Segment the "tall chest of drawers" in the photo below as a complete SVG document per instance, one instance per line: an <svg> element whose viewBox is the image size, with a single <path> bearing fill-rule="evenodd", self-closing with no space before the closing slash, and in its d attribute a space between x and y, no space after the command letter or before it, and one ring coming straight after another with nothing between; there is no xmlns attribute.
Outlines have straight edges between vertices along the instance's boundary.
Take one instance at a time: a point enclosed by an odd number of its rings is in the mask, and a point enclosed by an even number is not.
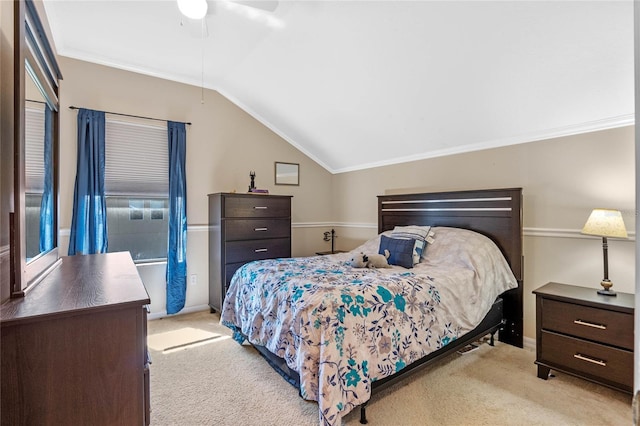
<svg viewBox="0 0 640 426"><path fill-rule="evenodd" d="M596 289L555 283L549 283L533 292L536 296L536 320L537 326L536 363L538 367L538 378L547 379L551 368L560 371L587 379L631 394L633 387L634 308L634 295L618 292L616 297L598 295Z"/></svg>
<svg viewBox="0 0 640 426"><path fill-rule="evenodd" d="M260 195L236 193L209 193L209 305L212 311L221 310L228 287L236 270L249 261L277 258L291 257L291 196L275 195Z"/></svg>

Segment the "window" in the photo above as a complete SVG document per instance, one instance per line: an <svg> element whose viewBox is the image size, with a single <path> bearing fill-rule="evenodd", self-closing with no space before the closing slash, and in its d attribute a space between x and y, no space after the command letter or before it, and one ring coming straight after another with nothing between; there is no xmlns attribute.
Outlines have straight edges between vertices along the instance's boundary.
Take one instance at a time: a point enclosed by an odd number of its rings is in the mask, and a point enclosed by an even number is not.
<svg viewBox="0 0 640 426"><path fill-rule="evenodd" d="M45 103L26 101L25 110L25 228L26 256L27 260L32 259L40 253L40 215L45 179L44 147L45 133Z"/></svg>
<svg viewBox="0 0 640 426"><path fill-rule="evenodd" d="M105 187L107 210L108 244L108 252L129 251L134 261L139 262L166 260L168 241L168 147L166 127L158 127L145 124L110 119L107 116L105 131Z"/></svg>

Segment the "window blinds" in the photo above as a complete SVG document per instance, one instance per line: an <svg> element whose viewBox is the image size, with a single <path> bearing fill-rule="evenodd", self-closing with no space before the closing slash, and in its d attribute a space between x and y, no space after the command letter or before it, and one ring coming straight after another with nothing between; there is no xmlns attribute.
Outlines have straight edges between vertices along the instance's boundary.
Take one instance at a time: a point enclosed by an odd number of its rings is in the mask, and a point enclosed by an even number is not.
<svg viewBox="0 0 640 426"><path fill-rule="evenodd" d="M44 104L40 105L36 104L32 106L30 102L30 106L25 108L25 191L28 193L42 193L44 189L44 174L45 170L44 163L44 129L45 125Z"/></svg>
<svg viewBox="0 0 640 426"><path fill-rule="evenodd" d="M105 162L105 189L106 195L116 195L164 197L168 197L168 136L166 127L158 127L114 120L106 119L105 136L106 153Z"/></svg>

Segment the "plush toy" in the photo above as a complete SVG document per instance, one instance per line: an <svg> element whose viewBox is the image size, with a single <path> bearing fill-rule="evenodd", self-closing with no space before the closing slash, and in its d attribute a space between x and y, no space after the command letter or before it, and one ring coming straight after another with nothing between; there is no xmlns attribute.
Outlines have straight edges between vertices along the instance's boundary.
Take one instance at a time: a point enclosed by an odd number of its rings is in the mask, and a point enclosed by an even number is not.
<svg viewBox="0 0 640 426"><path fill-rule="evenodd" d="M367 261L367 268L389 268L391 267L388 263L387 259L389 258L390 254L389 250L384 249L384 255L380 254L374 254L364 255L368 258Z"/></svg>
<svg viewBox="0 0 640 426"><path fill-rule="evenodd" d="M385 254L368 254L360 253L356 255L350 259L350 265L355 268L390 268L390 266L387 261L387 260L390 255L389 251L385 249Z"/></svg>
<svg viewBox="0 0 640 426"><path fill-rule="evenodd" d="M352 267L357 268L366 268L367 266L367 256L362 253L358 253L360 254L355 255L351 258L349 262Z"/></svg>

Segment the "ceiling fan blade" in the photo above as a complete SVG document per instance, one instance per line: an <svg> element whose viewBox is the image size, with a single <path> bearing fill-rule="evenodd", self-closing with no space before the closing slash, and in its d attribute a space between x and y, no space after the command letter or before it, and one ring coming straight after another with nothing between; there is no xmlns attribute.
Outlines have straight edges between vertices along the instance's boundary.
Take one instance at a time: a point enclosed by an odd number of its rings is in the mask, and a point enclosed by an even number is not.
<svg viewBox="0 0 640 426"><path fill-rule="evenodd" d="M274 12L277 8L279 4L279 0L229 0L230 2L249 7L262 10L269 12Z"/></svg>

